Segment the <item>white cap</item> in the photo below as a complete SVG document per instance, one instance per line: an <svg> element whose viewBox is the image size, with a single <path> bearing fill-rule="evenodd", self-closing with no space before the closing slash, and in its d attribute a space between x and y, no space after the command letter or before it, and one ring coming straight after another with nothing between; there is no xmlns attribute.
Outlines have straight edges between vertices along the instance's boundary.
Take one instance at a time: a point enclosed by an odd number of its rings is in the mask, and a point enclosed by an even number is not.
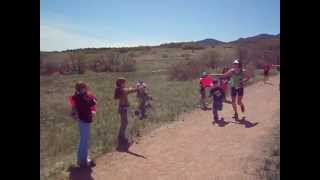
<svg viewBox="0 0 320 180"><path fill-rule="evenodd" d="M208 73L204 72L203 71L202 76L206 76L207 74Z"/></svg>
<svg viewBox="0 0 320 180"><path fill-rule="evenodd" d="M233 63L234 64L239 64L239 63L238 59L235 59Z"/></svg>

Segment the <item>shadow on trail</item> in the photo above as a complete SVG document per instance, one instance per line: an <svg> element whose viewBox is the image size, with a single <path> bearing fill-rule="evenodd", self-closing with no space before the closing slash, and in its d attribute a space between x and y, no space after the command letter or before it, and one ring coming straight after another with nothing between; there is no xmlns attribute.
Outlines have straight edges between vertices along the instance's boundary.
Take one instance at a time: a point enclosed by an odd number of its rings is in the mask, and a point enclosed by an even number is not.
<svg viewBox="0 0 320 180"><path fill-rule="evenodd" d="M207 107L203 108L205 107L201 107L200 109L204 111L208 111L213 109L209 107Z"/></svg>
<svg viewBox="0 0 320 180"><path fill-rule="evenodd" d="M217 124L219 127L223 127L230 123L231 122L228 122L224 121L224 118L221 118L221 119L217 121L213 121L212 123L213 125Z"/></svg>
<svg viewBox="0 0 320 180"><path fill-rule="evenodd" d="M243 125L245 125L245 128L251 128L257 125L259 123L257 122L253 123L248 120L244 117L241 119L235 121L237 122L231 122L233 123Z"/></svg>
<svg viewBox="0 0 320 180"><path fill-rule="evenodd" d="M134 156L145 159L147 159L145 156L141 155L138 154L130 151L129 149L132 144L131 143L126 146L127 147L119 148L117 150L118 152L122 152L127 153Z"/></svg>
<svg viewBox="0 0 320 180"><path fill-rule="evenodd" d="M92 170L91 167L82 168L78 167L71 167L67 170L70 172L69 175L69 180L94 180L91 174L92 174Z"/></svg>

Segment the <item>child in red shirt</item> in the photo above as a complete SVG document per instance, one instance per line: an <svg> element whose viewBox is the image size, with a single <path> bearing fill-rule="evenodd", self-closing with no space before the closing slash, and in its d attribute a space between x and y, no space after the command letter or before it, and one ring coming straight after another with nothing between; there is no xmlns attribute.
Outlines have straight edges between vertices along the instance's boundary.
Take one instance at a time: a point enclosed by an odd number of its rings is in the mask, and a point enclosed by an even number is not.
<svg viewBox="0 0 320 180"><path fill-rule="evenodd" d="M201 99L200 100L200 105L203 110L208 110L207 105L205 101L206 101L206 89L213 86L213 82L211 81L213 81L209 75L205 72L203 72L202 76L199 80L200 90Z"/></svg>
<svg viewBox="0 0 320 180"><path fill-rule="evenodd" d="M69 97L69 102L72 108L71 115L74 119L78 121L79 128L80 132L80 142L78 147L77 158L77 164L81 167L93 166L94 162L89 159L88 156L88 142L90 131L90 125L96 113L96 101L97 101L96 97L92 94L88 92L88 87L85 83L81 82L77 82L75 86L75 93L73 96Z"/></svg>

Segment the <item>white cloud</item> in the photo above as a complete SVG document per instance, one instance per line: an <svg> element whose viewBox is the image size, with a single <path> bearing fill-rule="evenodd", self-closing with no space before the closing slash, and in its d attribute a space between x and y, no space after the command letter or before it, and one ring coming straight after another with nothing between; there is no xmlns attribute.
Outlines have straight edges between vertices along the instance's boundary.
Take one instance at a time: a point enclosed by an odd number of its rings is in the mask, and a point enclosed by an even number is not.
<svg viewBox="0 0 320 180"><path fill-rule="evenodd" d="M108 41L101 40L87 36L80 35L79 33L75 33L62 28L62 26L42 25L40 25L40 50L43 51L60 51L69 49L88 48L111 47L129 47L143 45L158 45L162 43L162 42L153 43L147 42L130 42L116 43Z"/></svg>
<svg viewBox="0 0 320 180"><path fill-rule="evenodd" d="M108 40L102 38L100 39L96 37L98 37L96 34L88 33L88 31L82 27L72 23L68 19L61 16L51 15L50 18L40 18L40 51L60 51L69 49L88 48L111 47L128 47L144 45L157 45L172 41L164 41L159 39L147 40L143 41L146 37L135 38L131 38L126 41L121 40L121 43ZM105 37L111 36L116 34L111 33L106 30ZM119 32L119 42L122 37Z"/></svg>
<svg viewBox="0 0 320 180"><path fill-rule="evenodd" d="M79 34L73 33L61 28L48 25L40 25L40 50L45 51L59 51L69 49L85 48L92 47L104 47L106 46L106 42L102 40L99 40L94 38L82 36Z"/></svg>

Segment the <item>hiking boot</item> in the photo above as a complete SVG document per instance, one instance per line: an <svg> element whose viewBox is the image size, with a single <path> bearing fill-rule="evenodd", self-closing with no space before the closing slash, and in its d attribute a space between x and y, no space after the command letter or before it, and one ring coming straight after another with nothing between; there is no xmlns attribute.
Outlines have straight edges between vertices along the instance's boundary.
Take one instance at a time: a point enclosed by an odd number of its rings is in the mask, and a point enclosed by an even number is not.
<svg viewBox="0 0 320 180"><path fill-rule="evenodd" d="M241 111L244 112L245 110L245 106L243 105L241 105Z"/></svg>
<svg viewBox="0 0 320 180"><path fill-rule="evenodd" d="M87 164L91 167L97 166L96 165L96 164L94 160L91 160L89 158Z"/></svg>

